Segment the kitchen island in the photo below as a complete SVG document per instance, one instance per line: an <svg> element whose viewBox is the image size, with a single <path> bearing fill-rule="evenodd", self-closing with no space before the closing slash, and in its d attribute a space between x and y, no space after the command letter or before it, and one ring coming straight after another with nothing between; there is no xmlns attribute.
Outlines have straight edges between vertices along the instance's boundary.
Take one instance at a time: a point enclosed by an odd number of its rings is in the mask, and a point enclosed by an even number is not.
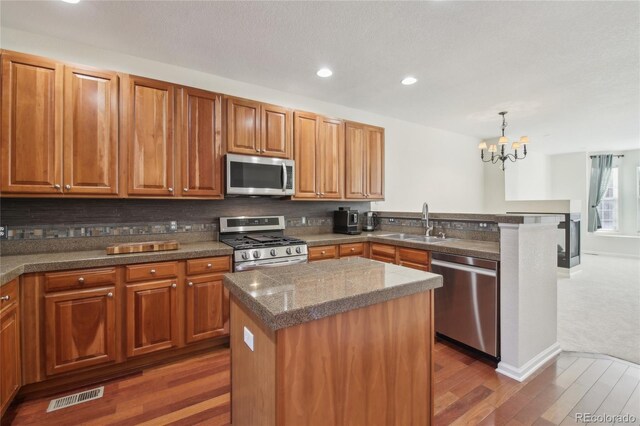
<svg viewBox="0 0 640 426"><path fill-rule="evenodd" d="M433 289L442 286L442 278L438 275L361 258L347 258L277 268L227 274L223 281L231 294L232 420L234 425L414 424L429 425L433 415Z"/></svg>

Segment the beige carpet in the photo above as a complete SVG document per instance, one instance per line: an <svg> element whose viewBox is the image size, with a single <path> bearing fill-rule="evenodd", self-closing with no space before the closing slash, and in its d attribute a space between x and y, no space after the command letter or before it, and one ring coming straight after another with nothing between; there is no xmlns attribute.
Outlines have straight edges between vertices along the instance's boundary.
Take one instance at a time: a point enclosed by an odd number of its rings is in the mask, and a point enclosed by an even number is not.
<svg viewBox="0 0 640 426"><path fill-rule="evenodd" d="M558 279L558 340L563 350L606 354L640 364L640 260L634 259L589 255L582 255L582 272L569 279Z"/></svg>

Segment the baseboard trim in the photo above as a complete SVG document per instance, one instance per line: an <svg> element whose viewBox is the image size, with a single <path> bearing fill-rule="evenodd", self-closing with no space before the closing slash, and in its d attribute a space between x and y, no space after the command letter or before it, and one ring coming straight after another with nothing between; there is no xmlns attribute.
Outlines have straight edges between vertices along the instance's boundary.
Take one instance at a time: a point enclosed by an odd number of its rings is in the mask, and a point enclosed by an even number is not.
<svg viewBox="0 0 640 426"><path fill-rule="evenodd" d="M639 259L640 255L635 255L624 253L608 252L604 252L587 250L583 250L581 254L600 256L616 257L623 258L628 258Z"/></svg>
<svg viewBox="0 0 640 426"><path fill-rule="evenodd" d="M498 365L497 372L520 382L525 380L551 359L558 355L561 351L561 346L557 342L541 352L522 366L523 367L516 367L501 361Z"/></svg>
<svg viewBox="0 0 640 426"><path fill-rule="evenodd" d="M582 267L583 266L579 265L572 268L564 268L558 267L557 270L557 278L560 279L569 279L573 277L582 272Z"/></svg>

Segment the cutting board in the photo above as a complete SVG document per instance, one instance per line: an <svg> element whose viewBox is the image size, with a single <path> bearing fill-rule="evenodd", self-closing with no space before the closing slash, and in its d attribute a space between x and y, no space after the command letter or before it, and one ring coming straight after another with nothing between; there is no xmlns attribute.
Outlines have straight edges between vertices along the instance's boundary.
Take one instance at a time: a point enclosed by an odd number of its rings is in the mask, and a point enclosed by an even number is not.
<svg viewBox="0 0 640 426"><path fill-rule="evenodd" d="M124 254L146 252L164 251L171 250L175 250L179 249L179 243L173 239L168 241L160 241L142 242L118 244L106 247L106 252L108 255L119 254Z"/></svg>

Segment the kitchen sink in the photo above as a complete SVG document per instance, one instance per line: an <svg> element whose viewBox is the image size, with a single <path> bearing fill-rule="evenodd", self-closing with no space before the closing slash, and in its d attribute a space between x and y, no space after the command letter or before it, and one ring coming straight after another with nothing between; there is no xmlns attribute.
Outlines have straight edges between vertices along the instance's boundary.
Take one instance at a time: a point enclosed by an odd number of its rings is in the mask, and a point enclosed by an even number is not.
<svg viewBox="0 0 640 426"><path fill-rule="evenodd" d="M381 237L403 240L431 243L439 243L459 240L452 238L444 238L433 236L428 236L412 234L396 233L392 234L378 235Z"/></svg>

